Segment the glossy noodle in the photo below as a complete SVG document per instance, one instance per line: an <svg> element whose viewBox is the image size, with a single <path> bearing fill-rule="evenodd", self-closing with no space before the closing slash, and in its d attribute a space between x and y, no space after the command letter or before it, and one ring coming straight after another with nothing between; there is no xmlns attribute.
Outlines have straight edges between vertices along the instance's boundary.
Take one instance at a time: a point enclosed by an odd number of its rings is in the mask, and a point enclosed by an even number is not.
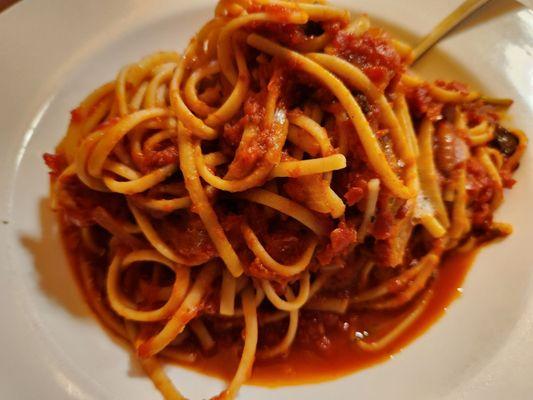
<svg viewBox="0 0 533 400"><path fill-rule="evenodd" d="M182 53L158 52L120 69L115 80L98 88L75 108L66 134L54 153L44 155L52 176L52 207L57 211L86 296L99 318L127 341L159 391L167 399L184 399L160 366L164 358L192 364L231 347L240 357L226 390L212 398L233 399L253 373L255 361L275 363L302 347L314 352L327 351L330 330L345 336L360 353L386 351L419 320L438 289L436 283L444 257L511 233L510 226L493 222L493 213L501 203L527 143L526 135L500 124L508 103L489 101L463 84L451 81L427 82L408 69L413 57L411 48L370 23L366 16L356 16L320 1L220 0L213 18L200 29ZM375 316L379 322L366 326L362 316Z"/></svg>

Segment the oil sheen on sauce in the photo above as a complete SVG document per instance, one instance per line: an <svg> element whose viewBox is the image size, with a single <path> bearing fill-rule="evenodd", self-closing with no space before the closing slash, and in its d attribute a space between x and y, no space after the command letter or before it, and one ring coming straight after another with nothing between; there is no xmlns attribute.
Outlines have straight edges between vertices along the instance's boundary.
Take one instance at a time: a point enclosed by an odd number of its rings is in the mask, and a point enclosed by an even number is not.
<svg viewBox="0 0 533 400"><path fill-rule="evenodd" d="M475 250L467 253L457 253L448 255L442 260L438 274L433 284L433 295L427 307L414 324L387 348L376 352L366 352L358 348L346 333L330 336L331 344L327 353L321 353L312 348L294 346L286 357L269 360L255 360L252 375L247 384L272 387L317 382L335 379L382 362L388 359L430 328L445 312L448 305L460 295L460 287L477 252ZM219 349L214 355L200 355L193 364L185 363L179 365L207 375L230 381L239 363L240 353L234 348L230 347L226 349ZM78 269L79 254L75 253L73 244L79 240L76 233L71 236L63 229L62 234L64 246L81 290ZM380 317L373 314L367 322L377 324L391 322L391 317L386 315Z"/></svg>
<svg viewBox="0 0 533 400"><path fill-rule="evenodd" d="M434 283L434 293L425 311L410 328L387 348L377 352L367 352L360 350L346 334L331 337L332 341L330 350L324 355L310 349L300 348L292 348L290 353L287 357L266 361L256 360L251 378L247 383L252 384L271 387L324 381L334 379L387 360L423 333L444 314L448 305L460 295L460 288L466 274L476 255L476 251L468 253L448 255L442 262L439 268L439 273ZM230 380L236 370L239 360L239 354L235 351L227 350L208 357L200 356L194 364L188 364L183 366L208 375Z"/></svg>

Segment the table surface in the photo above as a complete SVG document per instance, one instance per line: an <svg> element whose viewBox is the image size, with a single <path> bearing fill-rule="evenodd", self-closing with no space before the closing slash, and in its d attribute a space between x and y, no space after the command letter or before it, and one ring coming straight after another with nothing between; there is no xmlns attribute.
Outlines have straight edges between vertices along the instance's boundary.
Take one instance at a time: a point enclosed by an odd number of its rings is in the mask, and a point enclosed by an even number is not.
<svg viewBox="0 0 533 400"><path fill-rule="evenodd" d="M19 0L0 0L0 12L4 11L6 9L10 6L17 2Z"/></svg>

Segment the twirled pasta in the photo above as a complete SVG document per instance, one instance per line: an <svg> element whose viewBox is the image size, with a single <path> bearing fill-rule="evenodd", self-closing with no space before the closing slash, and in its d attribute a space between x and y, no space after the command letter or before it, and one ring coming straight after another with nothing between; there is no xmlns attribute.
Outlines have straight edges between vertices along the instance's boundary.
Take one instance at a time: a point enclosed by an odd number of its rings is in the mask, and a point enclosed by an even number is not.
<svg viewBox="0 0 533 400"><path fill-rule="evenodd" d="M522 132L506 130L498 120L508 102L487 98L457 82L427 82L407 69L413 57L411 47L372 25L366 15L351 20L348 12L318 1L248 0L219 0L214 17L193 37L182 56L174 52L157 52L121 69L115 80L96 89L73 111L69 129L53 155L44 155L52 173L52 207L59 211L68 247L80 262L77 268L86 297L102 321L131 344L146 372L166 399L184 399L159 366L160 355L187 364L225 350L222 338L228 336L240 357L233 379L217 399L233 399L252 373L255 360L290 357L295 343L303 346L319 339L317 347L330 345L329 330L360 339L346 351L383 352L412 327L431 304L442 259L455 250L463 252L493 238L511 233L509 226L492 222L492 215L502 201L528 140ZM383 322L366 329L364 317L369 315Z"/></svg>

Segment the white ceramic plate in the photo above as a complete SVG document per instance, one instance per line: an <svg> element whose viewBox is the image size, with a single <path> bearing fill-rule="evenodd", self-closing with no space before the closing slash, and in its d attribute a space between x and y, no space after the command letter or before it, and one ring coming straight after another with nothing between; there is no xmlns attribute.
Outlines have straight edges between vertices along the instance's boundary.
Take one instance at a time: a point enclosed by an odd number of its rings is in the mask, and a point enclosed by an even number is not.
<svg viewBox="0 0 533 400"><path fill-rule="evenodd" d="M81 298L61 250L56 227L47 203L48 176L40 155L52 150L65 131L71 109L96 86L114 77L119 67L155 50L183 49L190 36L213 12L214 1L144 0L87 1L25 0L0 15L0 274L0 399L159 399L159 395L126 350L98 325ZM239 398L246 399L483 399L531 399L533 386L533 277L530 239L533 235L533 179L531 146L516 177L519 182L509 194L497 218L513 223L517 231L508 239L484 250L466 280L463 297L452 304L445 316L428 332L388 362L332 382L281 388L244 387ZM489 94L515 98L511 124L533 132L533 12L510 0L495 1L469 19L420 63L419 68L426 76L463 79ZM409 39L420 37L461 1L428 0L398 1L391 0L344 0L336 3L374 15ZM193 399L206 398L220 391L224 383L172 366L169 371L178 388Z"/></svg>

